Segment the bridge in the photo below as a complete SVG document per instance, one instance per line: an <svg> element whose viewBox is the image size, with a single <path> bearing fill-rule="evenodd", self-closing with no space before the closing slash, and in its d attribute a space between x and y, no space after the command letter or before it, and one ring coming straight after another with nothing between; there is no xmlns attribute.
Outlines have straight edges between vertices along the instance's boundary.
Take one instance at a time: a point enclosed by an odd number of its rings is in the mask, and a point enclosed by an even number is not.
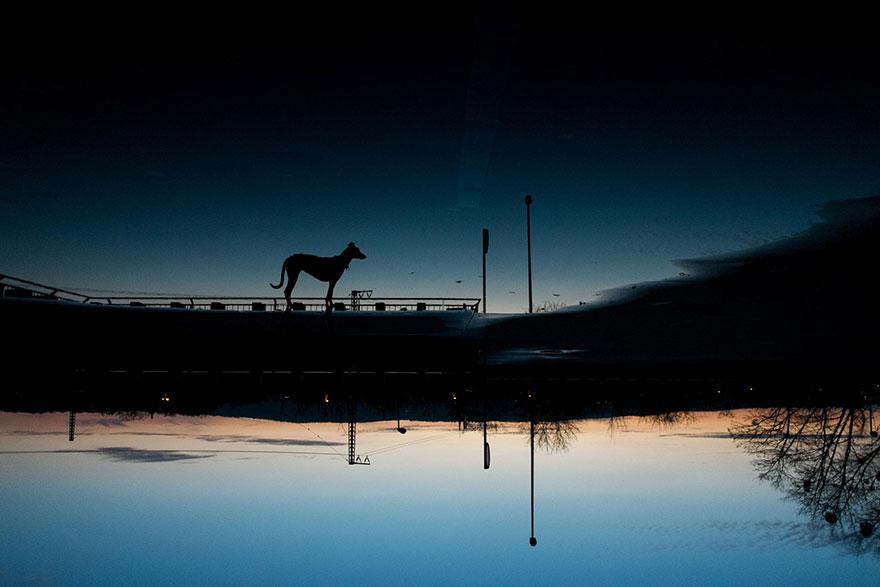
<svg viewBox="0 0 880 587"><path fill-rule="evenodd" d="M368 291L354 291L349 298L335 299L333 315L326 315L324 299L298 298L291 312L285 313L286 301L279 297L152 295L141 294L98 296L0 274L0 317L10 347L3 356L8 370L28 376L37 373L110 372L178 374L196 372L286 372L298 374L320 372L469 372L478 362L476 343L466 332L479 307L478 298L377 298Z"/></svg>
<svg viewBox="0 0 880 587"><path fill-rule="evenodd" d="M275 296L236 296L129 294L125 296L88 294L56 287L12 276L0 274L0 297L52 299L102 305L201 310L259 311L284 311L286 307L286 298ZM480 298L442 297L373 297L373 290L352 290L347 298L332 298L334 311L444 311L465 310L475 312L479 310ZM325 299L321 297L292 297L292 311L324 311Z"/></svg>

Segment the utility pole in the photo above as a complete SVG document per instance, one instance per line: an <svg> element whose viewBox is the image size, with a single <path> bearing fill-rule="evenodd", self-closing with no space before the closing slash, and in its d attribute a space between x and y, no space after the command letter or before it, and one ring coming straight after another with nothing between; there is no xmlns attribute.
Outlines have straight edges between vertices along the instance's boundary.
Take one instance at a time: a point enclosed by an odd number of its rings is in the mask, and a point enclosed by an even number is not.
<svg viewBox="0 0 880 587"><path fill-rule="evenodd" d="M487 279L486 274L486 257L489 246L489 233L488 229L484 228L482 230L482 283L483 289L482 293L483 301L483 313L487 313L486 306L486 283Z"/></svg>
<svg viewBox="0 0 880 587"><path fill-rule="evenodd" d="M527 236L528 258L528 281L529 303L529 313L533 313L532 277L531 259L530 212L530 207L533 201L532 195L528 194L525 197L525 201L527 212Z"/></svg>

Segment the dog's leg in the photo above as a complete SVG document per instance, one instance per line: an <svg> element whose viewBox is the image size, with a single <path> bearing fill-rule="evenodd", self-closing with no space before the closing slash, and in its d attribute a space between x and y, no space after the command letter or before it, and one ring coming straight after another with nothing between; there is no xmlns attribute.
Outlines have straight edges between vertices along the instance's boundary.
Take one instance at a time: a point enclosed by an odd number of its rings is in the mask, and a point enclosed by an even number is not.
<svg viewBox="0 0 880 587"><path fill-rule="evenodd" d="M327 293L325 300L326 304L326 311L329 316L332 309L332 300L334 289L336 284L335 280L329 282Z"/></svg>
<svg viewBox="0 0 880 587"><path fill-rule="evenodd" d="M284 290L285 297L287 304L286 308L285 313L290 313L292 305L291 298L291 293L295 286L300 272L299 268L293 269L288 268L288 283Z"/></svg>

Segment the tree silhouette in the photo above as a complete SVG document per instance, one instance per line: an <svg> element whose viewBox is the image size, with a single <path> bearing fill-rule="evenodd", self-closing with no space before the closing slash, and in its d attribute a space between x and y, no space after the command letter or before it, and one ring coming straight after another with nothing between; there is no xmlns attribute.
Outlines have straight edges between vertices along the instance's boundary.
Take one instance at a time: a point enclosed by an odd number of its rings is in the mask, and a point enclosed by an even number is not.
<svg viewBox="0 0 880 587"><path fill-rule="evenodd" d="M732 428L731 432L743 448L755 457L753 463L761 478L781 490L800 505L802 511L812 519L819 520L838 528L843 538L856 542L859 550L870 547L863 543L870 538L871 548L880 554L880 545L874 531L880 521L880 442L873 433L873 410L871 406L845 407L779 407L756 412L749 423Z"/></svg>

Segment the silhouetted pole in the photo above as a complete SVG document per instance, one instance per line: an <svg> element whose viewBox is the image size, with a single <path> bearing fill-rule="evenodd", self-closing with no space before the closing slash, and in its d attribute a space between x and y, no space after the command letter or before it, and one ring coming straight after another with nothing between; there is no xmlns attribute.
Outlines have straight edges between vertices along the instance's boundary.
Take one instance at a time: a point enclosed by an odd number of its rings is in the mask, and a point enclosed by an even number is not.
<svg viewBox="0 0 880 587"><path fill-rule="evenodd" d="M72 409L69 414L69 441L73 442L75 438L76 418L76 412Z"/></svg>
<svg viewBox="0 0 880 587"><path fill-rule="evenodd" d="M532 281L531 256L530 220L530 207L533 201L532 195L528 194L525 197L525 201L527 212L527 237L528 259L528 281L529 303L529 313L533 312Z"/></svg>
<svg viewBox="0 0 880 587"><path fill-rule="evenodd" d="M490 447L487 438L487 423L486 418L484 413L483 426L483 441L484 470L488 470L490 466Z"/></svg>
<svg viewBox="0 0 880 587"><path fill-rule="evenodd" d="M529 540L530 546L536 546L537 542L535 535L534 512L534 435L535 423L533 414L530 424L530 446L531 468L531 535Z"/></svg>
<svg viewBox="0 0 880 587"><path fill-rule="evenodd" d="M486 274L486 257L489 245L489 233L488 229L484 228L482 230L482 265L483 307L483 313L486 314L486 283L487 279Z"/></svg>
<svg viewBox="0 0 880 587"><path fill-rule="evenodd" d="M407 432L406 428L400 426L400 404L399 399L398 397L397 406L397 430L400 434L404 434Z"/></svg>

